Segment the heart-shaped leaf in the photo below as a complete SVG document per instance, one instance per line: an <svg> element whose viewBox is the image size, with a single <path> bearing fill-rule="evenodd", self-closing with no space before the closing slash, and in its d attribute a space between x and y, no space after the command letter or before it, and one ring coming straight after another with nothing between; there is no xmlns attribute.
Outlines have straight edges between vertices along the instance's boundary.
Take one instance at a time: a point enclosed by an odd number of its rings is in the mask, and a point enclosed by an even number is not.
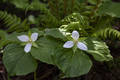
<svg viewBox="0 0 120 80"><path fill-rule="evenodd" d="M51 38L44 37L40 38L37 42L39 46L39 48L32 48L31 52L32 56L41 61L46 63L51 64L58 66L59 69L63 71L62 72L66 75L63 76L68 77L75 77L88 73L92 65L92 63L90 59L85 53L86 52L82 52L81 50L76 51L76 53L73 52L72 49L64 49L63 46L64 43L60 43L62 42L56 40L52 38Z"/></svg>
<svg viewBox="0 0 120 80"><path fill-rule="evenodd" d="M90 59L85 53L86 52L80 51L82 50L78 50L74 53L71 49L66 50L65 48L64 50L60 50L58 54L57 52L55 55L56 61L53 63L57 63L56 64L59 68L60 69L63 71L64 75L64 77L75 77L80 76L84 74L88 73L92 65L92 63Z"/></svg>
<svg viewBox="0 0 120 80"><path fill-rule="evenodd" d="M3 58L3 62L8 72L11 76L18 75L26 75L27 74L35 71L37 67L37 63L35 59L33 59L33 57L29 54L31 53L26 53L24 52L24 48L18 45L14 44L10 44L7 46L6 47L4 51Z"/></svg>
<svg viewBox="0 0 120 80"><path fill-rule="evenodd" d="M57 42L56 40L45 37L43 37L39 39L36 43L37 43L39 47L38 48L34 48L34 46L31 51L32 56L37 59L43 62L50 64L54 64L52 59L52 55L56 54L55 53L56 48L59 48L60 45L58 40Z"/></svg>
<svg viewBox="0 0 120 80"><path fill-rule="evenodd" d="M65 34L66 33L62 31L58 28L53 28L51 29L45 29L45 33L46 35L51 36L55 38L60 38L58 39L66 40Z"/></svg>

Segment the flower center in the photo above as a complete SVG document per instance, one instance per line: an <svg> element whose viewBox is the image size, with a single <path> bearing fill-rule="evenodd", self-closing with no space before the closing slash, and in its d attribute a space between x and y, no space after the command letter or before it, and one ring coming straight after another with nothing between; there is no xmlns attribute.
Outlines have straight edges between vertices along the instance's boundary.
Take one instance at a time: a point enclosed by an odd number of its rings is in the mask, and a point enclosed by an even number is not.
<svg viewBox="0 0 120 80"><path fill-rule="evenodd" d="M29 39L29 43L32 43L32 41L33 40Z"/></svg>
<svg viewBox="0 0 120 80"><path fill-rule="evenodd" d="M76 45L78 42L78 40L73 40L74 44Z"/></svg>

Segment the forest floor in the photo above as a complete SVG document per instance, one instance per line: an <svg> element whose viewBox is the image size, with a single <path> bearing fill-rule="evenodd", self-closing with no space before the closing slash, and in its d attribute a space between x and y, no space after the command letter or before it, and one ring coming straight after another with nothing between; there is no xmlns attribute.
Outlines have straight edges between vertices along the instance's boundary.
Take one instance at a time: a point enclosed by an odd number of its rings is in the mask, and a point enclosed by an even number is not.
<svg viewBox="0 0 120 80"><path fill-rule="evenodd" d="M111 46L109 46L111 53L114 58L114 60L113 61L105 62L97 62L93 60L93 65L89 73L80 77L76 78L62 79L65 80L120 80L120 75L119 77L120 73L120 46L117 47L119 48L115 48ZM59 75L58 75L60 71L54 66L53 65L49 65L44 63L39 63L40 67L38 67L37 72L37 79L40 80L60 80L58 79ZM2 59L2 54L0 54L0 80L7 80L7 73L3 64ZM11 77L11 80L33 80L33 73L29 74L25 76L21 76ZM117 45L120 43L118 42L114 43L110 45Z"/></svg>

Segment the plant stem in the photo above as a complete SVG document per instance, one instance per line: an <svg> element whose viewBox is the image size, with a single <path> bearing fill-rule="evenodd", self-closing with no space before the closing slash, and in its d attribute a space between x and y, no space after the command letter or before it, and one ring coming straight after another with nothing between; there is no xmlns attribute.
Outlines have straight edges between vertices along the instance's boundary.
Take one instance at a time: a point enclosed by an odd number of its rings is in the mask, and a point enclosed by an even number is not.
<svg viewBox="0 0 120 80"><path fill-rule="evenodd" d="M59 6L58 4L59 0L54 0L56 1L55 5L56 3L56 15L59 20L60 18L59 9L58 5Z"/></svg>
<svg viewBox="0 0 120 80"><path fill-rule="evenodd" d="M92 18L98 9L100 4L101 4L102 0L98 0L96 5L92 12L91 13L90 18Z"/></svg>
<svg viewBox="0 0 120 80"><path fill-rule="evenodd" d="M36 70L34 73L34 80L37 80L36 74Z"/></svg>
<svg viewBox="0 0 120 80"><path fill-rule="evenodd" d="M50 0L48 0L48 5L51 11L53 11Z"/></svg>
<svg viewBox="0 0 120 80"><path fill-rule="evenodd" d="M85 0L85 4L88 5L88 0Z"/></svg>
<svg viewBox="0 0 120 80"><path fill-rule="evenodd" d="M11 80L9 75L8 73L7 78L9 80Z"/></svg>
<svg viewBox="0 0 120 80"><path fill-rule="evenodd" d="M64 0L64 16L66 16L67 12L67 2L68 1Z"/></svg>
<svg viewBox="0 0 120 80"><path fill-rule="evenodd" d="M72 0L71 12L72 14L74 7L74 0Z"/></svg>
<svg viewBox="0 0 120 80"><path fill-rule="evenodd" d="M53 4L51 3L54 3L50 0L48 0L48 5L50 9L51 12L55 12L54 7L53 9Z"/></svg>

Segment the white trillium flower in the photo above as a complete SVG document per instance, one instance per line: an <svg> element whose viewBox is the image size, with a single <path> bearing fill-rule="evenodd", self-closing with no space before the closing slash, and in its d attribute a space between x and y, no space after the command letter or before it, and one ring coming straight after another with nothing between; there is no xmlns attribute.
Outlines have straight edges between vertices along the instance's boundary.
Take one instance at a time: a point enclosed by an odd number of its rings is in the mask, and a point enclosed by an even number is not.
<svg viewBox="0 0 120 80"><path fill-rule="evenodd" d="M26 42L27 44L25 46L24 50L26 53L30 52L32 45L37 39L38 37L38 33L32 33L32 35L30 37L26 35L17 36L18 39L22 42Z"/></svg>
<svg viewBox="0 0 120 80"><path fill-rule="evenodd" d="M78 41L79 37L79 33L77 31L73 31L72 34L73 41L69 41L65 42L66 43L62 46L65 48L71 48L75 45L77 45L77 49L78 48L85 51L88 50L87 46L83 43Z"/></svg>

